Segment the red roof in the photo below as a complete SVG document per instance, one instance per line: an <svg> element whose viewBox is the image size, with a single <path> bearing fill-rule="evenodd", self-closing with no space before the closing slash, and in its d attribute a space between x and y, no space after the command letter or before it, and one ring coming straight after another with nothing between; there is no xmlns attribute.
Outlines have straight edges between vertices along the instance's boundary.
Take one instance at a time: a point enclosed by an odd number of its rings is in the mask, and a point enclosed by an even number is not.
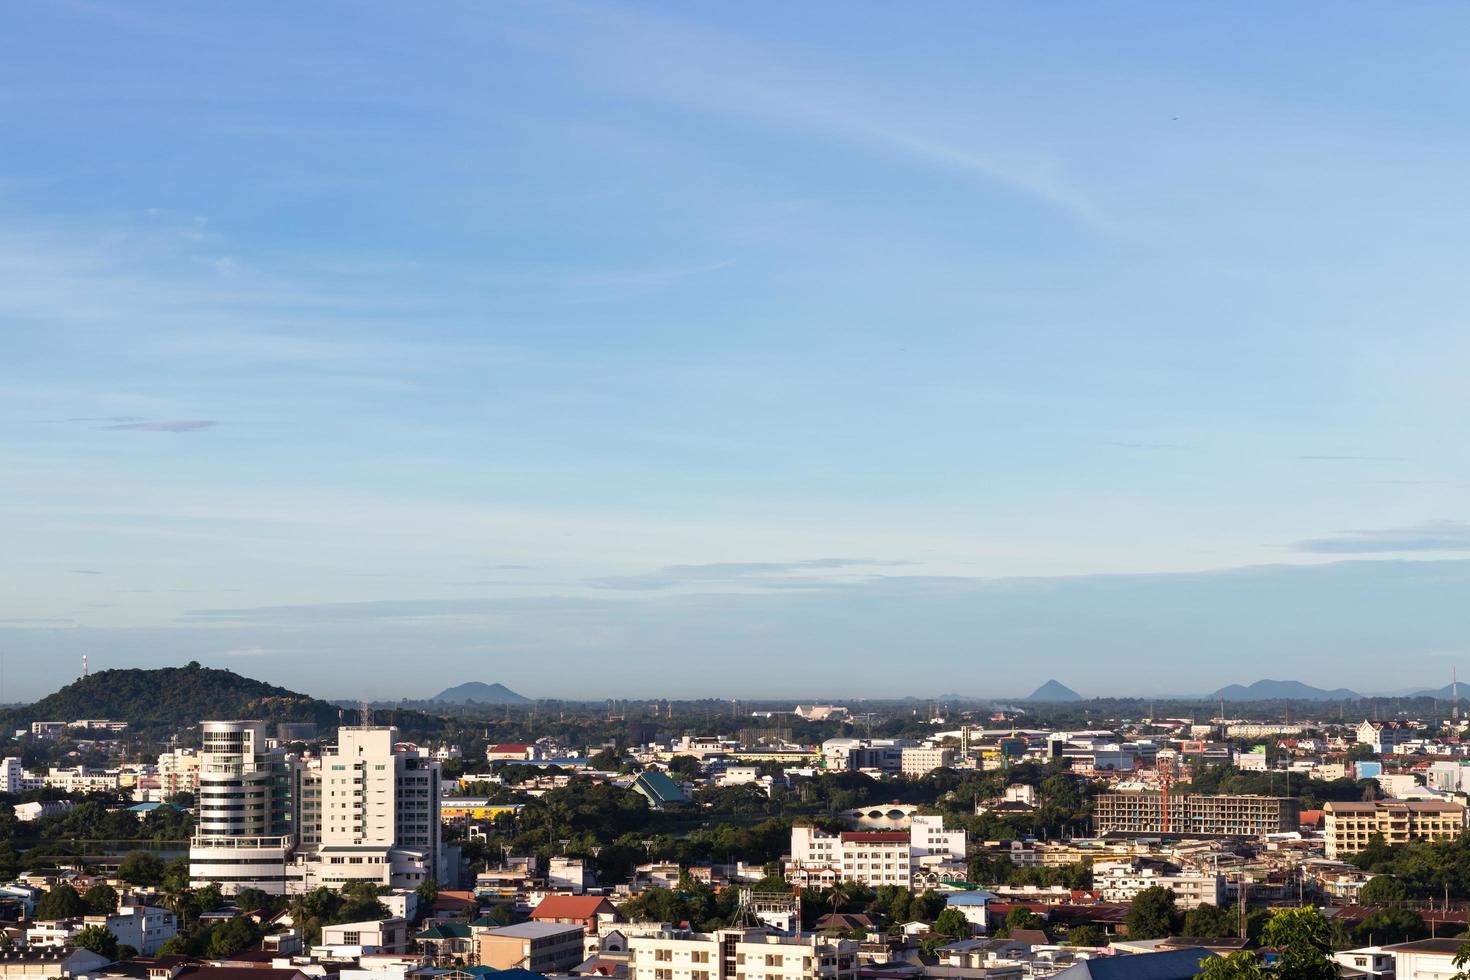
<svg viewBox="0 0 1470 980"><path fill-rule="evenodd" d="M845 832L840 835L843 842L869 843L908 843L911 839L911 835L906 832Z"/></svg>
<svg viewBox="0 0 1470 980"><path fill-rule="evenodd" d="M559 919L590 920L600 912L612 911L614 907L602 896L550 895L542 900L532 912L531 917L538 920Z"/></svg>
<svg viewBox="0 0 1470 980"><path fill-rule="evenodd" d="M506 743L488 746L487 751L500 753L509 752L525 752L531 747L529 744L521 743Z"/></svg>

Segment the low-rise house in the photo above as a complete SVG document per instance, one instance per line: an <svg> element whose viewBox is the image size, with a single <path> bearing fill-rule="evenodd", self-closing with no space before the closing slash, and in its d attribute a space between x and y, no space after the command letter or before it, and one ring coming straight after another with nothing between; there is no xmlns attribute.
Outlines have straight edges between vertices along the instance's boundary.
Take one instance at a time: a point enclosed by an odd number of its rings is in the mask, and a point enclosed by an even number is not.
<svg viewBox="0 0 1470 980"><path fill-rule="evenodd" d="M599 922L616 921L617 909L605 896L549 895L541 901L531 913L532 921L547 922L562 925L578 925L583 927L590 936L599 933Z"/></svg>

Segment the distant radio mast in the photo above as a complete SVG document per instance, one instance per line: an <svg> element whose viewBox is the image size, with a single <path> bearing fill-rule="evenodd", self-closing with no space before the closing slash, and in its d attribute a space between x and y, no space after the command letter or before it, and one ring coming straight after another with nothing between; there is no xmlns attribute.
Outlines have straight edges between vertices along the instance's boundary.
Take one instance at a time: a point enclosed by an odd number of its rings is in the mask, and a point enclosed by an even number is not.
<svg viewBox="0 0 1470 980"><path fill-rule="evenodd" d="M1452 667L1452 718L1457 722L1460 716L1458 700L1457 668Z"/></svg>
<svg viewBox="0 0 1470 980"><path fill-rule="evenodd" d="M82 660L82 677L83 679L87 678L89 674L88 661L88 656L83 653Z"/></svg>

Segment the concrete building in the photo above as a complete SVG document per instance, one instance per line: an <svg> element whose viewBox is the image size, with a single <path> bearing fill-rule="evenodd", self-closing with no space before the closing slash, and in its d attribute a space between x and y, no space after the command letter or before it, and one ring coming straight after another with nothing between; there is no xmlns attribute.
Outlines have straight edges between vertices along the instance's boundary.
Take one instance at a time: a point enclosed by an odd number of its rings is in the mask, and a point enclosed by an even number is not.
<svg viewBox="0 0 1470 980"><path fill-rule="evenodd" d="M87 927L100 926L113 933L120 945L131 946L147 957L155 954L163 944L177 935L177 917L172 911L160 907L135 905L122 907L115 913L103 915L90 915L58 920L43 920L32 923L26 932L26 943L33 947L63 947L71 945L77 934Z"/></svg>
<svg viewBox="0 0 1470 980"><path fill-rule="evenodd" d="M338 887L353 880L411 889L427 880L444 880L448 868L441 835L439 765L412 748L396 744L397 729L389 727L342 727L335 745L307 764L267 744L265 723L253 721L205 722L199 772L198 827L190 849L191 879L197 887L214 880L229 894L252 886L274 894L294 894L323 885Z"/></svg>
<svg viewBox="0 0 1470 980"><path fill-rule="evenodd" d="M584 930L581 926L533 921L479 932L475 937L480 965L499 970L522 969L541 974L566 973L584 960Z"/></svg>
<svg viewBox="0 0 1470 980"><path fill-rule="evenodd" d="M895 885L906 887L926 887L942 881L956 881L965 879L966 833L962 830L945 829L942 817L913 815L908 830L882 831L856 831L834 834L809 826L793 826L792 831L791 858L786 864L786 878L794 884L827 885L840 881L855 881L872 886Z"/></svg>
<svg viewBox="0 0 1470 980"><path fill-rule="evenodd" d="M51 978L84 976L93 973L109 964L109 959L84 948L39 947L0 951L0 980L47 980Z"/></svg>
<svg viewBox="0 0 1470 980"><path fill-rule="evenodd" d="M1450 980L1459 973L1459 969L1453 962L1463 941L1455 938L1432 938L1381 947L1380 952L1393 955L1394 968L1391 974L1395 980Z"/></svg>
<svg viewBox="0 0 1470 980"><path fill-rule="evenodd" d="M157 763L160 793L166 798L181 793L197 793L199 785L199 775L201 758L197 750L190 748L179 748L159 755Z"/></svg>
<svg viewBox="0 0 1470 980"><path fill-rule="evenodd" d="M952 767L954 760L954 750L948 747L932 746L916 746L902 749L900 753L900 768L903 775L915 778L924 776L935 769Z"/></svg>
<svg viewBox="0 0 1470 980"><path fill-rule="evenodd" d="M302 783L315 781L320 798L318 825L299 858L305 890L321 885L336 887L351 881L366 881L402 888L413 888L427 880L439 880L442 843L439 807L441 767L416 749L396 747L397 729L386 726L339 728L337 745L324 751L319 762ZM310 823L303 813L303 827Z"/></svg>
<svg viewBox="0 0 1470 980"><path fill-rule="evenodd" d="M286 866L295 842L294 764L282 751L268 747L265 723L258 721L206 721L202 723L202 748L199 756L198 823L190 845L190 883L197 888L217 881L228 895L251 886L275 895L287 893Z"/></svg>
<svg viewBox="0 0 1470 980"><path fill-rule="evenodd" d="M400 917L391 917L383 920L372 920L323 926L320 946L330 948L340 955L355 956L383 953L403 953L407 948L408 933L406 920Z"/></svg>
<svg viewBox="0 0 1470 980"><path fill-rule="evenodd" d="M870 769L890 773L899 773L902 769L902 754L904 749L919 747L918 741L903 739L834 738L822 742L822 755L823 767L829 770L850 771Z"/></svg>
<svg viewBox="0 0 1470 980"><path fill-rule="evenodd" d="M1369 745L1377 755L1392 754L1402 745L1416 737L1416 733L1412 728L1392 722L1378 723L1365 720L1357 727L1356 738L1358 743Z"/></svg>
<svg viewBox="0 0 1470 980"><path fill-rule="evenodd" d="M1373 802L1327 802L1324 806L1325 855L1330 861L1363 850L1375 834L1391 845L1416 840L1450 840L1458 837L1465 828L1466 809L1462 805L1436 801L1381 800Z"/></svg>
<svg viewBox="0 0 1470 980"><path fill-rule="evenodd" d="M1135 860L1097 862L1093 864L1093 888L1099 891L1104 902L1129 903L1143 890L1152 887L1163 887L1174 893L1177 907L1186 910L1205 904L1223 907L1227 902L1227 881L1223 873L1189 872Z"/></svg>
<svg viewBox="0 0 1470 980"><path fill-rule="evenodd" d="M1094 830L1099 836L1110 834L1141 836L1168 834L1187 834L1224 837L1233 836L1259 837L1271 834L1296 832L1299 828L1300 805L1295 798L1246 795L1202 795L1170 794L1166 801L1160 792L1101 793L1094 802Z"/></svg>
<svg viewBox="0 0 1470 980"><path fill-rule="evenodd" d="M12 795L18 795L23 792L24 784L24 773L21 759L17 757L8 757L0 761L0 793Z"/></svg>
<svg viewBox="0 0 1470 980"><path fill-rule="evenodd" d="M777 936L759 928L733 928L711 933L680 932L669 935L636 936L629 939L628 980L856 980L859 943L813 934Z"/></svg>

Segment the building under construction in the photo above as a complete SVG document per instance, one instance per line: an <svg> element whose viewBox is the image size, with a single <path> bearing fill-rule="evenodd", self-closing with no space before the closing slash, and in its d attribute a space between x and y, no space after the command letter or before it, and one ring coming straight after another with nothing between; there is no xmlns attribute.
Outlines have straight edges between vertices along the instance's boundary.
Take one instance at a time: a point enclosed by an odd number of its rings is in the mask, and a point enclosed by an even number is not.
<svg viewBox="0 0 1470 980"><path fill-rule="evenodd" d="M1198 795L1149 792L1102 793L1094 801L1094 822L1096 835L1181 835L1223 837L1258 837L1271 834L1299 831L1300 805L1295 798L1252 795Z"/></svg>

